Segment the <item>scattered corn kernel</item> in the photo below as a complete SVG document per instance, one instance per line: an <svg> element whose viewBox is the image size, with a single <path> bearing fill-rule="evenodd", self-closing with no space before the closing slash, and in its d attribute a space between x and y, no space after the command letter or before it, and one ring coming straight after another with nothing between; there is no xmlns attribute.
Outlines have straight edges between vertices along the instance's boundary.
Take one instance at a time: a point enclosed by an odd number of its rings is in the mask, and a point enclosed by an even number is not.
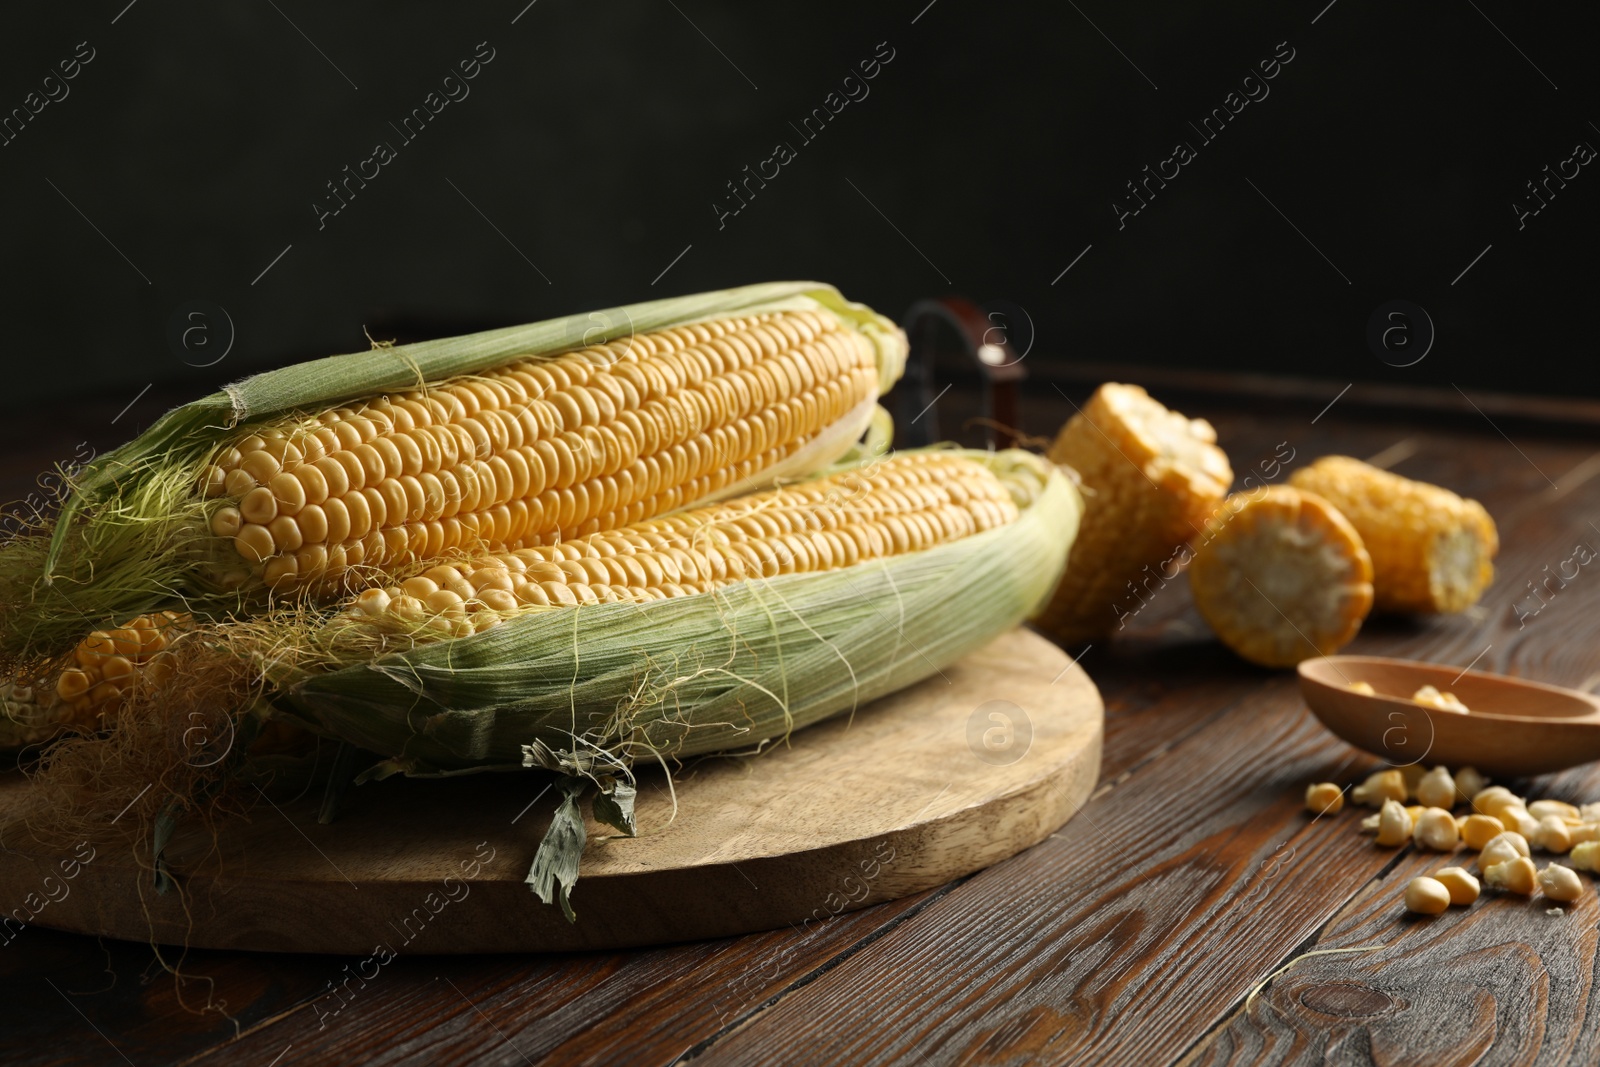
<svg viewBox="0 0 1600 1067"><path fill-rule="evenodd" d="M1600 841L1600 822L1582 822L1575 825L1569 825L1569 833L1572 844L1575 846L1581 843L1595 842Z"/></svg>
<svg viewBox="0 0 1600 1067"><path fill-rule="evenodd" d="M1365 781L1351 790L1350 798L1353 803L1371 807L1381 807L1386 800L1402 801L1406 799L1406 790L1404 780L1400 771L1392 769L1372 773Z"/></svg>
<svg viewBox="0 0 1600 1067"><path fill-rule="evenodd" d="M1459 834L1454 818L1448 810L1437 807L1430 807L1423 810L1420 816L1416 818L1413 830L1413 840L1418 846L1437 851L1452 851L1459 843Z"/></svg>
<svg viewBox="0 0 1600 1067"><path fill-rule="evenodd" d="M1327 814L1336 814L1342 810L1344 803L1343 792L1337 784L1324 782L1308 785L1305 796L1306 809L1318 815Z"/></svg>
<svg viewBox="0 0 1600 1067"><path fill-rule="evenodd" d="M1450 891L1444 884L1434 878L1425 876L1413 878L1408 884L1404 894L1404 903L1407 910L1416 914L1436 915L1444 912L1452 902Z"/></svg>
<svg viewBox="0 0 1600 1067"><path fill-rule="evenodd" d="M1394 847L1407 843L1411 838L1413 827L1413 820L1404 807L1392 799L1384 800L1380 813L1376 842L1379 846Z"/></svg>
<svg viewBox="0 0 1600 1067"><path fill-rule="evenodd" d="M1415 792L1416 799L1426 806L1447 809L1453 807L1456 799L1456 784L1448 769L1439 765L1425 774L1418 783Z"/></svg>
<svg viewBox="0 0 1600 1067"><path fill-rule="evenodd" d="M1498 811L1497 816L1506 829L1520 834L1531 841L1538 834L1539 822L1530 815L1525 808L1518 806L1504 806Z"/></svg>
<svg viewBox="0 0 1600 1067"><path fill-rule="evenodd" d="M1347 688L1356 693L1367 696L1375 696L1376 692L1370 683L1363 681L1354 682L1348 683Z"/></svg>
<svg viewBox="0 0 1600 1067"><path fill-rule="evenodd" d="M1600 841L1589 841L1574 845L1568 857L1569 864L1575 869L1596 872L1600 872Z"/></svg>
<svg viewBox="0 0 1600 1067"><path fill-rule="evenodd" d="M1547 817L1554 816L1566 821L1579 822L1583 821L1578 808L1566 802L1555 800L1541 800L1530 801L1526 806L1530 815L1542 822Z"/></svg>
<svg viewBox="0 0 1600 1067"><path fill-rule="evenodd" d="M1502 832L1487 843L1480 852L1478 863L1479 869L1486 872L1488 867L1519 856L1526 858L1531 854L1527 841L1519 834L1512 832Z"/></svg>
<svg viewBox="0 0 1600 1067"><path fill-rule="evenodd" d="M1497 817L1500 810L1508 806L1525 807L1524 800L1502 786L1491 786L1473 795L1471 803L1474 811Z"/></svg>
<svg viewBox="0 0 1600 1067"><path fill-rule="evenodd" d="M1380 814L1372 814L1374 815L1365 816L1361 821L1359 829L1363 833L1377 833L1381 819Z"/></svg>
<svg viewBox="0 0 1600 1067"><path fill-rule="evenodd" d="M1538 873L1531 859L1525 856L1518 857L1484 867L1484 883L1491 887L1531 897L1538 884Z"/></svg>
<svg viewBox="0 0 1600 1067"><path fill-rule="evenodd" d="M1450 692L1442 692L1432 685L1424 685L1413 694L1412 701L1438 710L1462 714L1469 713L1469 708Z"/></svg>
<svg viewBox="0 0 1600 1067"><path fill-rule="evenodd" d="M1459 829L1463 840L1470 849L1481 850L1494 838L1505 832L1502 824L1494 817L1476 813L1468 816L1460 822Z"/></svg>
<svg viewBox="0 0 1600 1067"><path fill-rule="evenodd" d="M1446 888L1449 893L1451 903L1457 905L1469 905L1478 899L1481 889L1479 880L1460 865L1440 869L1432 877Z"/></svg>
<svg viewBox="0 0 1600 1067"><path fill-rule="evenodd" d="M1417 799L1417 790L1426 774L1426 769L1419 763L1412 763L1399 768L1407 791L1407 799Z"/></svg>
<svg viewBox="0 0 1600 1067"><path fill-rule="evenodd" d="M1474 796L1490 786L1490 780L1474 767L1468 766L1455 771L1454 777L1459 802L1469 803Z"/></svg>
<svg viewBox="0 0 1600 1067"><path fill-rule="evenodd" d="M1548 898L1555 901L1568 902L1578 899L1583 893L1582 883L1573 870L1565 866L1552 863L1543 870L1538 872L1537 879L1540 890Z"/></svg>
<svg viewBox="0 0 1600 1067"><path fill-rule="evenodd" d="M1530 840L1535 846L1549 852L1566 853L1572 846L1572 834L1564 820L1554 815L1547 815L1538 821L1535 836Z"/></svg>

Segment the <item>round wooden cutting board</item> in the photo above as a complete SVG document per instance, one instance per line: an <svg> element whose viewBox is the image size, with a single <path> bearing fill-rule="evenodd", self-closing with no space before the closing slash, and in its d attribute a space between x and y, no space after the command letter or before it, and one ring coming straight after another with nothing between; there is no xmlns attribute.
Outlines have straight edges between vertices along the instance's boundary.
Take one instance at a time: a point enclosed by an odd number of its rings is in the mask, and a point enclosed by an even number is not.
<svg viewBox="0 0 1600 1067"><path fill-rule="evenodd" d="M63 880L59 854L30 853L21 839L0 850L0 900L7 909L32 899L38 925L123 939L244 950L353 954L508 952L612 948L709 938L827 919L830 915L926 890L1010 857L1050 835L1083 804L1098 779L1103 722L1102 701L1088 678L1058 647L1019 629L916 686L798 734L755 758L707 758L681 769L674 780L677 811L662 771L641 772L636 817L642 836L626 839L593 822L573 898L576 924L536 898L523 880L553 812L555 789L539 797L548 779L529 774L487 774L440 780L392 779L349 789L333 825L317 825L317 797L276 804L261 798L245 819L225 827L219 856L208 838L180 827L165 854L184 891L157 896L133 864L106 847ZM14 774L0 781L0 816L16 802L26 783Z"/></svg>

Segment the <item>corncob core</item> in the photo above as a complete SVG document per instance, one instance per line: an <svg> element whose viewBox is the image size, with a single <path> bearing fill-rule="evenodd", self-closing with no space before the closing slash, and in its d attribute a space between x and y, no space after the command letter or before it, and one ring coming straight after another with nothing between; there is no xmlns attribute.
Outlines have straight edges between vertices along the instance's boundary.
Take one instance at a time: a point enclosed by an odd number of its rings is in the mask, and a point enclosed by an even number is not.
<svg viewBox="0 0 1600 1067"><path fill-rule="evenodd" d="M1223 642L1245 659L1267 667L1291 666L1312 656L1332 654L1354 637L1373 604L1372 564L1359 535L1341 513L1318 495L1279 485L1256 494L1234 494L1213 516L1188 568L1197 609Z"/></svg>
<svg viewBox="0 0 1600 1067"><path fill-rule="evenodd" d="M827 313L788 310L737 318L716 319L645 333L547 358L525 358L484 373L306 417L281 419L221 445L201 477L204 493L221 501L209 517L211 533L233 543L224 585L259 581L270 588L340 588L354 566L391 567L467 548L507 549L563 541L646 519L711 495L769 469L876 395L878 377L872 343Z"/></svg>
<svg viewBox="0 0 1600 1067"><path fill-rule="evenodd" d="M585 536L556 544L485 555L465 565L442 565L395 586L368 589L346 604L345 615L411 626L421 623L445 635L461 636L486 629L523 609L626 601L637 602L702 593L747 579L826 571L921 550L1010 523L1020 514L1012 495L988 467L957 455L918 452L885 460L872 467Z"/></svg>
<svg viewBox="0 0 1600 1067"><path fill-rule="evenodd" d="M1119 627L1120 620L1140 603L1135 587L1149 577L1148 571L1168 568L1178 548L1194 538L1226 493L1234 475L1209 423L1168 410L1138 386L1106 382L1062 429L1048 452L1048 459L1077 471L1085 490L1085 510L1069 565L1052 599L1032 622L1063 644L1096 639Z"/></svg>
<svg viewBox="0 0 1600 1067"><path fill-rule="evenodd" d="M1414 481L1345 456L1326 456L1291 475L1291 484L1324 497L1342 512L1360 534L1373 562L1376 607L1389 612L1460 612L1475 604L1494 577L1492 560L1499 546L1495 524L1479 501L1463 498L1441 487Z"/></svg>

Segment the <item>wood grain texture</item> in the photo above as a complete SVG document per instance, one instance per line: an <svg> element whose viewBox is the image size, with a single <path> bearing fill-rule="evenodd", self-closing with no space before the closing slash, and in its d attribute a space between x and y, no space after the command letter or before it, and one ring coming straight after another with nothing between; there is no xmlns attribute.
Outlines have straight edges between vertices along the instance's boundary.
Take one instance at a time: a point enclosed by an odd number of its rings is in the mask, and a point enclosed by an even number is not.
<svg viewBox="0 0 1600 1067"><path fill-rule="evenodd" d="M1098 778L1103 718L1099 694L1081 670L1050 641L1016 629L921 683L746 758L696 761L668 789L662 772L645 768L635 813L641 836L621 838L592 821L574 900L581 914L570 924L557 908L537 902L524 879L555 807L519 775L481 775L439 780L392 779L354 792L333 825L317 825L315 794L279 804L264 797L248 819L174 835L165 857L183 892L158 896L140 887L148 880L112 840L76 872L68 896L40 910L38 922L55 929L197 947L306 952L394 954L560 951L687 941L821 921L833 914L929 890L1028 848L1059 827L1083 804ZM0 856L0 899L23 899L53 872L56 856L29 852L27 835L13 832L16 843ZM0 790L0 807L24 801L27 782L16 776Z"/></svg>
<svg viewBox="0 0 1600 1067"><path fill-rule="evenodd" d="M0 953L0 977L19 994L12 1031L0 1033L0 1055L20 1064L121 1062L89 1023L123 1045L133 1062L272 1063L377 1062L386 1064L675 1063L683 1058L814 1064L845 1047L865 1063L1047 1062L1162 1063L1180 1059L1413 1063L1404 1042L1442 1062L1561 1062L1579 1058L1600 1039L1591 993L1595 963L1588 911L1541 938L1543 910L1485 901L1456 935L1441 926L1408 925L1396 948L1415 949L1403 981L1388 963L1350 981L1363 956L1308 957L1269 984L1246 1015L1239 1010L1252 986L1312 948L1359 942L1362 917L1394 918L1410 858L1376 849L1353 831L1354 814L1311 821L1297 802L1307 778L1352 779L1367 761L1314 726L1287 677L1237 663L1204 632L1181 577L1166 584L1114 639L1076 655L1103 693L1108 711L1102 782L1085 815L1045 844L937 892L838 916L818 927L622 953L438 959L401 957L334 1018L326 986L350 959L197 952L187 968L211 979L245 1028L237 1041L219 1019L178 1009L165 975L143 982L150 950L31 929ZM1437 480L1484 502L1500 525L1504 546L1496 582L1477 611L1454 619L1372 619L1349 651L1476 665L1586 689L1600 670L1600 572L1588 567L1519 628L1517 605L1529 582L1570 555L1578 538L1600 548L1600 476L1595 443L1504 424L1517 450L1482 420L1430 423L1337 405L1311 423L1341 382L1319 403L1252 405L1246 397L1185 404L1184 411L1212 419L1241 479L1286 440L1303 463L1330 451L1362 457L1388 452L1398 473ZM1023 429L1049 435L1072 410L1047 387L1023 396ZM1594 768L1525 784L1567 800L1600 799ZM1431 961L1450 970L1454 999L1448 1005L1426 994ZM1266 1002L1290 1021L1264 1038L1254 1019ZM1302 972L1332 987L1271 999ZM1357 982L1407 1001L1402 1025L1384 1023L1394 1011ZM88 992L67 1004L44 981ZM1090 387L1066 391L1081 404Z"/></svg>

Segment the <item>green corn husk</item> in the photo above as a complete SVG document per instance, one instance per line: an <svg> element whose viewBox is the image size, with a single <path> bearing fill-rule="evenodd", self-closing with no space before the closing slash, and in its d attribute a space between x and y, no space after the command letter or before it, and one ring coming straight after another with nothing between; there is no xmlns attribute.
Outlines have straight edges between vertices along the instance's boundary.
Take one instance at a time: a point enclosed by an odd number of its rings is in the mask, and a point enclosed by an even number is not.
<svg viewBox="0 0 1600 1067"><path fill-rule="evenodd" d="M1057 579L1076 530L1081 500L1069 482L1032 453L963 453L992 467L1017 497L1023 513L1013 523L930 549L834 571L742 582L717 591L642 604L617 603L532 611L474 636L436 642L294 681L283 689L281 702L322 732L334 734L372 752L394 754L388 769L420 774L522 765L531 745L536 764L567 772L590 763L603 767L756 746L920 680L1023 620Z"/></svg>
<svg viewBox="0 0 1600 1067"><path fill-rule="evenodd" d="M206 528L207 504L195 489L202 469L216 445L260 422L496 367L514 358L557 355L577 347L717 317L804 308L829 312L873 341L879 361L879 393L886 391L902 373L905 354L903 337L892 322L817 282L780 282L659 300L463 336L324 358L249 377L207 397L168 412L137 439L97 459L67 480L71 490L56 520L0 544L0 667L13 671L59 656L86 632L157 608L179 606L207 617L256 609L260 600L208 584L202 566L215 552L215 540ZM873 418L874 404L868 403L758 482L729 486L722 495L749 491L778 477L803 477L838 459Z"/></svg>

